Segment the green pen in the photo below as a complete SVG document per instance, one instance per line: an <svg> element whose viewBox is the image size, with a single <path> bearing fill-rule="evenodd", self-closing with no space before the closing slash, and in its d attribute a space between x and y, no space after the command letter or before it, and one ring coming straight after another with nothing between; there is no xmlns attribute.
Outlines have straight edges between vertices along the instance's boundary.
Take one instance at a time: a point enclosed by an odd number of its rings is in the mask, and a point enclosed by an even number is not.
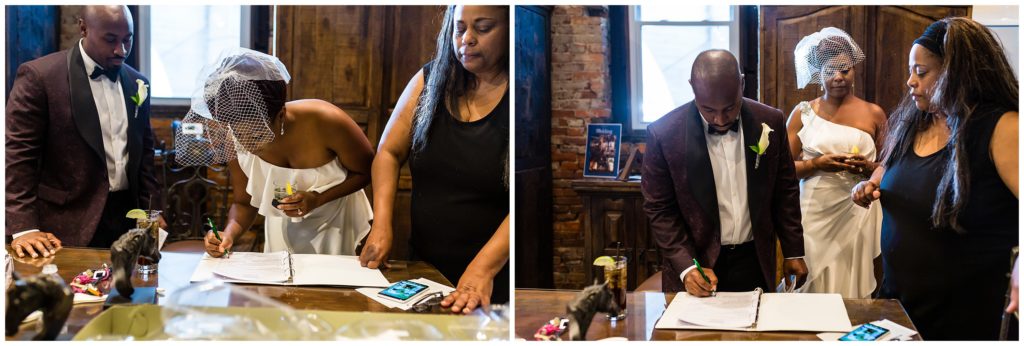
<svg viewBox="0 0 1024 346"><path fill-rule="evenodd" d="M702 266L699 263L695 257L693 260L694 265L695 265L698 272L705 281L710 284L711 282L703 270ZM712 290L711 292L711 296L715 296L716 292L716 291Z"/></svg>
<svg viewBox="0 0 1024 346"><path fill-rule="evenodd" d="M208 223L212 230L217 240L222 241L222 239L220 236L218 231L211 218L208 218ZM228 255L229 252L226 248L224 251L224 256Z"/></svg>

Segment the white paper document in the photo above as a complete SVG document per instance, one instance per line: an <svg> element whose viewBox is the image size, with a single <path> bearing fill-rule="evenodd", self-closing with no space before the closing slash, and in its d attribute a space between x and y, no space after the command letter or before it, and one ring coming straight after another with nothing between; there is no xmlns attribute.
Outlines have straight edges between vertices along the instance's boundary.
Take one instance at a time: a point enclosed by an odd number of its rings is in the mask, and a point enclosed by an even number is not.
<svg viewBox="0 0 1024 346"><path fill-rule="evenodd" d="M681 322L692 325L710 327L747 328L754 326L757 316L759 298L761 290L747 292L720 292L711 297L699 298L688 295L679 301L681 313L678 317Z"/></svg>
<svg viewBox="0 0 1024 346"><path fill-rule="evenodd" d="M309 254L289 254L285 252L264 253L246 252L233 252L226 258L215 258L205 254L197 266L190 280L192 283L215 278L230 282L282 285L310 285L368 287L385 287L389 285L387 280L379 270L361 267L357 256L349 256Z"/></svg>
<svg viewBox="0 0 1024 346"><path fill-rule="evenodd" d="M762 293L759 289L751 292L718 292L715 297L698 298L685 292L678 293L669 305L656 325L655 329L698 329L752 331L797 331L846 332L852 329L841 295L835 294L797 293Z"/></svg>

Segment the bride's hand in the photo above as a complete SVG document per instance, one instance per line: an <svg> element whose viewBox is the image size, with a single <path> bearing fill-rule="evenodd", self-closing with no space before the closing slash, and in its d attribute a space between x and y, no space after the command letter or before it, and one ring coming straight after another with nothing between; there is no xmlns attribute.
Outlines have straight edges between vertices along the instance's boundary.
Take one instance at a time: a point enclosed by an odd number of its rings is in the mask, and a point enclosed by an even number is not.
<svg viewBox="0 0 1024 346"><path fill-rule="evenodd" d="M850 157L848 155L838 154L824 154L811 160L812 167L819 170L827 172L837 172L850 169L854 167L844 162Z"/></svg>
<svg viewBox="0 0 1024 346"><path fill-rule="evenodd" d="M846 171L854 174L869 177L873 171L874 162L868 162L865 156L861 155L850 155L844 162L847 166Z"/></svg>
<svg viewBox="0 0 1024 346"><path fill-rule="evenodd" d="M301 217L308 214L321 205L319 193L314 191L299 191L280 200L277 208L283 211L288 217Z"/></svg>

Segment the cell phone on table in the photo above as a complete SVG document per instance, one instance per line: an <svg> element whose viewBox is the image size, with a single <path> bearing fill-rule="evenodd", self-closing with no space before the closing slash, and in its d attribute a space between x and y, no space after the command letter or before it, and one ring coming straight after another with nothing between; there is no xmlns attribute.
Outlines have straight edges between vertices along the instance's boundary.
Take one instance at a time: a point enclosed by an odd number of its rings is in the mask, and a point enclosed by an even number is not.
<svg viewBox="0 0 1024 346"><path fill-rule="evenodd" d="M421 294L427 290L428 286L412 281L404 280L393 284L390 286L379 292L379 296L392 300L404 303Z"/></svg>
<svg viewBox="0 0 1024 346"><path fill-rule="evenodd" d="M839 338L840 341L875 341L890 331L887 329L870 323L866 323Z"/></svg>

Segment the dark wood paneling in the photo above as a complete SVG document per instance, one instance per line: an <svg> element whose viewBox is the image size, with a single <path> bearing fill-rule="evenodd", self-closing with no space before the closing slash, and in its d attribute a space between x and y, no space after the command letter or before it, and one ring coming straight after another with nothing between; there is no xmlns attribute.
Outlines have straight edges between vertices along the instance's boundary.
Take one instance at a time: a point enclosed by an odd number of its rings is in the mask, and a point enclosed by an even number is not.
<svg viewBox="0 0 1024 346"><path fill-rule="evenodd" d="M907 93L906 81L909 76L909 54L913 40L920 36L926 27L936 20L949 16L970 16L971 7L909 6L881 6L872 8L868 26L868 37L872 38L871 45L874 49L864 71L870 71L867 76L866 97L889 112L895 109L903 95Z"/></svg>
<svg viewBox="0 0 1024 346"><path fill-rule="evenodd" d="M550 169L541 168L518 170L515 174L516 187L515 194L516 211L514 215L516 228L516 270L515 274L517 287L541 288L553 288L553 258L551 210L551 187Z"/></svg>
<svg viewBox="0 0 1024 346"><path fill-rule="evenodd" d="M553 288L553 238L551 150L551 91L550 68L550 8L535 6L516 6L516 69L515 73L516 97L515 135L516 223L516 287Z"/></svg>
<svg viewBox="0 0 1024 346"><path fill-rule="evenodd" d="M6 6L6 23L5 27L6 37L5 44L7 48L5 55L6 63L5 103L15 79L18 67L23 63L43 56L58 50L59 24L59 15L60 11L58 6Z"/></svg>
<svg viewBox="0 0 1024 346"><path fill-rule="evenodd" d="M387 45L391 69L387 76L389 84L385 91L385 97L388 108L393 108L410 80L436 52L436 38L442 24L445 6L390 6L390 28L392 44Z"/></svg>
<svg viewBox="0 0 1024 346"><path fill-rule="evenodd" d="M289 99L314 98L328 101L343 109L358 123L365 126L372 115L379 114L382 108L380 100L381 90L379 82L382 75L382 32L384 28L384 8L375 6L278 6L278 27L281 31L278 37L279 56L293 77L289 86Z"/></svg>

